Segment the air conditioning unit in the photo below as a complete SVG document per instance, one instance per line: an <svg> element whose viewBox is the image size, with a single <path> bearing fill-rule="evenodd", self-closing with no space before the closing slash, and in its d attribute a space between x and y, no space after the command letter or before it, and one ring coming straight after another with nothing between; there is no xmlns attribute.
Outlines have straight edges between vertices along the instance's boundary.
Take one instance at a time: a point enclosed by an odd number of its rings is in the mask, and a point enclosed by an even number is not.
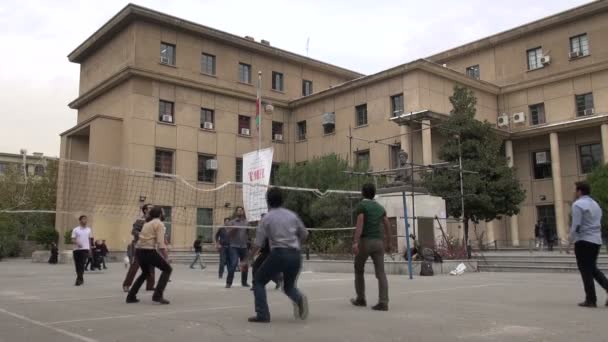
<svg viewBox="0 0 608 342"><path fill-rule="evenodd" d="M283 141L283 135L281 134L274 134L274 140L277 141Z"/></svg>
<svg viewBox="0 0 608 342"><path fill-rule="evenodd" d="M204 129L206 129L213 130L214 126L212 122L204 122Z"/></svg>
<svg viewBox="0 0 608 342"><path fill-rule="evenodd" d="M535 155L536 163L539 164L547 164L548 162L548 157L547 152L537 152Z"/></svg>
<svg viewBox="0 0 608 342"><path fill-rule="evenodd" d="M546 65L550 64L551 60L550 56L546 55L548 56L545 56L541 57L540 61L542 65Z"/></svg>
<svg viewBox="0 0 608 342"><path fill-rule="evenodd" d="M169 64L169 58L161 56L160 61L160 63L165 64Z"/></svg>
<svg viewBox="0 0 608 342"><path fill-rule="evenodd" d="M590 109L585 109L583 112L584 115L593 115L594 113L594 108L588 108Z"/></svg>
<svg viewBox="0 0 608 342"><path fill-rule="evenodd" d="M240 133L242 134L240 135L250 135L250 129L246 128L242 128Z"/></svg>
<svg viewBox="0 0 608 342"><path fill-rule="evenodd" d="M514 113L512 117L512 122L515 123L525 123L526 120L525 113L521 112L517 112L519 113Z"/></svg>
<svg viewBox="0 0 608 342"><path fill-rule="evenodd" d="M274 106L271 104L266 104L264 107L265 111L267 114L271 114L274 110Z"/></svg>
<svg viewBox="0 0 608 342"><path fill-rule="evenodd" d="M577 51L573 51L569 53L569 58L572 59L582 57L583 55L582 51L578 50Z"/></svg>
<svg viewBox="0 0 608 342"><path fill-rule="evenodd" d="M162 122L173 123L173 116L169 114L163 114L161 118Z"/></svg>
<svg viewBox="0 0 608 342"><path fill-rule="evenodd" d="M323 114L322 123L323 126L331 125L335 125L336 120L334 112L327 112Z"/></svg>
<svg viewBox="0 0 608 342"><path fill-rule="evenodd" d="M205 168L208 170L217 170L218 168L218 164L217 159L208 159L205 164Z"/></svg>
<svg viewBox="0 0 608 342"><path fill-rule="evenodd" d="M509 118L508 114L505 113L497 117L497 126L500 127L508 127L509 123Z"/></svg>

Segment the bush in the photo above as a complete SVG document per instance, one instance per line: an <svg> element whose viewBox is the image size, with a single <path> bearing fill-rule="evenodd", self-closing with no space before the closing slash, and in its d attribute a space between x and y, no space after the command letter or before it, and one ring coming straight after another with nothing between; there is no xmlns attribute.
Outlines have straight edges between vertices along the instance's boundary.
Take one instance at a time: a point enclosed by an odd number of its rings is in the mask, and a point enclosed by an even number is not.
<svg viewBox="0 0 608 342"><path fill-rule="evenodd" d="M50 227L45 227L39 229L35 231L33 235L34 241L40 245L43 245L46 249L50 249L52 243L57 243L59 238L59 234L54 228Z"/></svg>
<svg viewBox="0 0 608 342"><path fill-rule="evenodd" d="M0 260L4 257L17 257L21 250L21 246L18 238L15 231L11 231L10 229L2 229L0 232Z"/></svg>

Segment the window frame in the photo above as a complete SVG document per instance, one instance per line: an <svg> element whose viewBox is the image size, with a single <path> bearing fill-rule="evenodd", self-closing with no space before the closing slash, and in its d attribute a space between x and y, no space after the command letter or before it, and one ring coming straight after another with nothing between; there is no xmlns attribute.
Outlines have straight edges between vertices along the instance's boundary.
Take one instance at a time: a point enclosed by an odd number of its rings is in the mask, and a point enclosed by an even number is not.
<svg viewBox="0 0 608 342"><path fill-rule="evenodd" d="M465 74L469 77L473 79L480 80L480 66L481 65L477 64L465 68ZM471 71L473 71L473 74L471 74Z"/></svg>
<svg viewBox="0 0 608 342"><path fill-rule="evenodd" d="M594 99L593 92L586 92L588 93L579 94L575 94L575 104L576 116L578 117L582 117L586 116L583 111L590 109L594 109ZM579 106L579 98L580 98L583 97L583 100L584 108L580 109ZM590 99L591 107L587 107L588 101L586 96L590 96Z"/></svg>
<svg viewBox="0 0 608 342"><path fill-rule="evenodd" d="M195 239L199 236L203 236L202 243L213 243L213 237L214 233L212 227L198 227L201 226L214 226L214 209L212 208L197 207L196 214L196 232ZM199 220L202 216L201 214L203 210L206 211L205 217L206 215L207 222L199 222L203 220Z"/></svg>
<svg viewBox="0 0 608 342"><path fill-rule="evenodd" d="M581 174L588 174L592 172L596 167L603 165L603 152L601 143L597 142L598 143L590 143L578 145L577 148L580 170ZM588 157L592 159L592 164L590 168L586 170L586 167L583 162L583 148L590 148ZM593 154L593 148L597 146L597 154L598 160L593 160L596 158Z"/></svg>
<svg viewBox="0 0 608 342"><path fill-rule="evenodd" d="M199 122L201 130L202 129L209 130L211 129L209 129L204 127L204 123L209 122L213 124L213 128L211 130L215 130L215 111L212 109L200 107L200 114L199 118L200 122ZM203 119L204 115L206 120L209 116L210 114L211 120L207 121Z"/></svg>
<svg viewBox="0 0 608 342"><path fill-rule="evenodd" d="M240 83L248 84L252 84L252 66L249 64L241 62L239 62L238 74ZM243 76L247 76L247 80L243 80ZM245 68L247 69L247 73L245 73Z"/></svg>
<svg viewBox="0 0 608 342"><path fill-rule="evenodd" d="M538 103L530 105L529 104L530 125L532 126L536 126L541 125L546 123L546 116L544 102L540 102L542 103ZM534 111L536 108L536 117L538 122L534 124L534 117L535 113ZM541 111L537 110L539 109L543 109Z"/></svg>
<svg viewBox="0 0 608 342"><path fill-rule="evenodd" d="M393 118L403 114L405 112L404 93L400 93L390 96L391 106L391 117ZM401 99L400 104L400 110L399 114L395 114L397 111L396 101L394 101L398 98L399 98Z"/></svg>
<svg viewBox="0 0 608 342"><path fill-rule="evenodd" d="M174 175L175 173L175 151L170 149L158 148L156 148L155 151L154 159L154 163L155 177L165 177L167 176L157 175L159 174ZM170 153L171 155L171 168L170 166L171 171L169 172L163 172L162 169L162 165L160 165L161 161L159 158L159 153Z"/></svg>
<svg viewBox="0 0 608 342"><path fill-rule="evenodd" d="M371 168L370 167L371 161L371 151L368 149L364 150L358 150L354 152L355 154L355 161L354 165L356 169L359 169L361 167L360 162L361 162L360 159L362 155L367 155L367 169Z"/></svg>
<svg viewBox="0 0 608 342"><path fill-rule="evenodd" d="M576 58L578 58L588 56L590 55L590 46L588 34L586 32L584 33L573 36L569 38L569 49L570 53L574 53L575 51L574 47L573 42L578 40L578 49L582 54L582 56ZM586 39L586 52L585 50L582 43L581 38L582 38L585 37Z"/></svg>
<svg viewBox="0 0 608 342"><path fill-rule="evenodd" d="M243 181L243 159L241 158L235 158L235 182L242 183Z"/></svg>
<svg viewBox="0 0 608 342"><path fill-rule="evenodd" d="M542 46L539 46L534 48L528 49L526 50L526 54L528 70L529 71L540 69L544 67L540 60L544 55L543 51ZM532 53L534 53L536 67L532 68L531 60L530 57L530 53L534 52ZM540 54L538 53L540 50Z"/></svg>
<svg viewBox="0 0 608 342"><path fill-rule="evenodd" d="M176 66L176 45L162 41L161 40L160 49L160 54L159 58L160 60L160 64L172 66ZM172 48L172 52L170 57L164 56L163 56L163 44L165 47L165 49ZM162 61L163 57L167 57L168 61L169 62L165 63Z"/></svg>
<svg viewBox="0 0 608 342"><path fill-rule="evenodd" d="M204 75L216 76L216 56L208 53L202 52L201 55L201 73L206 74ZM209 67L208 63L205 63L205 59L210 59L211 61L211 73L206 69Z"/></svg>
<svg viewBox="0 0 608 342"><path fill-rule="evenodd" d="M162 123L169 124L175 124L175 103L172 101L170 101L159 99L159 108L158 121ZM173 121L165 121L162 119L163 115L170 115L172 120ZM164 112L163 113L163 109L166 110L166 105L170 105L171 111L170 109L170 113Z"/></svg>
<svg viewBox="0 0 608 342"><path fill-rule="evenodd" d="M206 165L206 160L217 160L217 157L212 155L199 153L197 159L197 181L205 183L215 183L217 175L217 170L207 170Z"/></svg>
<svg viewBox="0 0 608 342"><path fill-rule="evenodd" d="M395 169L399 168L399 154L401 151L401 145L402 144L398 143L389 146L389 155L390 169Z"/></svg>
<svg viewBox="0 0 608 342"><path fill-rule="evenodd" d="M243 115L238 114L238 120L237 124L238 130L237 134L243 136L252 136L251 127L251 116ZM249 134L247 135L242 133L242 129L245 129L243 128L249 129ZM247 127L243 126L241 126L241 122L244 122L246 119L247 123Z"/></svg>
<svg viewBox="0 0 608 342"><path fill-rule="evenodd" d="M280 92L284 92L284 74L280 72L272 71L272 78L271 82L272 90L278 91Z"/></svg>
<svg viewBox="0 0 608 342"><path fill-rule="evenodd" d="M533 180L545 180L553 178L552 169L552 165L551 154L550 150L537 150L531 152L532 164L532 168L531 168L533 175ZM543 152L547 153L547 158L548 162L543 164L539 164L537 164L536 157L537 153L541 153ZM543 171L537 171L537 167L541 167L540 165L544 168L547 168ZM542 173L542 175L538 174Z"/></svg>
<svg viewBox="0 0 608 342"><path fill-rule="evenodd" d="M360 127L368 125L368 123L367 102L359 105L355 106L355 123L356 127ZM360 120L362 115L363 115L364 119L364 123Z"/></svg>
<svg viewBox="0 0 608 342"><path fill-rule="evenodd" d="M307 138L307 122L308 121L305 120L297 122L296 128L297 130L297 135L298 141L305 141Z"/></svg>
<svg viewBox="0 0 608 342"><path fill-rule="evenodd" d="M279 141L280 142L284 141L284 123L282 122L276 121L272 121L272 141L275 142ZM281 134L279 135L283 136L283 140L275 140L275 135L277 134ZM279 127L280 124L280 130L276 129L275 128Z"/></svg>
<svg viewBox="0 0 608 342"><path fill-rule="evenodd" d="M302 96L309 96L313 94L313 81L303 79L302 82ZM309 86L309 87L306 86L310 85Z"/></svg>

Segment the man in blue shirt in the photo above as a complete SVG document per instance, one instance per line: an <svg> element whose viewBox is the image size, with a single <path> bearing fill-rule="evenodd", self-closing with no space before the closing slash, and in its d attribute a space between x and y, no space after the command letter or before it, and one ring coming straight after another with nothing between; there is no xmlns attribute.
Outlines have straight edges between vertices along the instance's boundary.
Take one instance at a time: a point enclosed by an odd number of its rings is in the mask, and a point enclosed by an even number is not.
<svg viewBox="0 0 608 342"><path fill-rule="evenodd" d="M577 182L575 195L576 199L572 206L572 223L569 235L569 240L575 244L575 252L577 263L583 282L586 295L586 300L578 305L582 307L597 307L597 300L594 279L608 292L608 280L605 276L597 267L597 261L599 252L602 244L601 227L602 211L598 203L589 196L591 190L589 184L585 182ZM608 307L608 300L606 303Z"/></svg>

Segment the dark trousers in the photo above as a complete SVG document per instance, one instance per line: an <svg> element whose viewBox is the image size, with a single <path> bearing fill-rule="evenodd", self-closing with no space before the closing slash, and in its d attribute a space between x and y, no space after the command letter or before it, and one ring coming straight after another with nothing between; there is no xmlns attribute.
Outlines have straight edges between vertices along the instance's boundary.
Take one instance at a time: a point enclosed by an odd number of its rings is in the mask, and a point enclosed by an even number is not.
<svg viewBox="0 0 608 342"><path fill-rule="evenodd" d="M355 279L355 287L357 299L366 301L364 272L365 264L368 258L371 257L374 265L375 274L378 281L379 295L379 303L384 304L388 304L388 283L384 268L384 247L383 240L379 239L361 239L359 246L359 252L355 257L354 263Z"/></svg>
<svg viewBox="0 0 608 342"><path fill-rule="evenodd" d="M82 281L85 268L85 264L87 260L89 254L89 250L74 250L73 253L73 258L76 272L77 276L77 280L78 280Z"/></svg>
<svg viewBox="0 0 608 342"><path fill-rule="evenodd" d="M163 294L170 277L172 271L172 267L167 262L156 250L148 249L136 249L136 257L139 263L142 272L130 289L128 295L129 298L135 298L144 281L148 278L153 268L159 268L162 272L154 291L153 299L158 299L163 298Z"/></svg>
<svg viewBox="0 0 608 342"><path fill-rule="evenodd" d="M247 248L229 247L228 258L227 262L228 266L228 275L226 281L226 285L232 285L234 277L234 273L239 265L239 261L245 261L247 258ZM246 285L248 277L248 268L246 267L241 270L241 281L242 285Z"/></svg>
<svg viewBox="0 0 608 342"><path fill-rule="evenodd" d="M261 252L256 258L252 264L252 274L253 284L255 287L255 276L257 272L257 271L268 257L270 254L270 252ZM282 273L278 273L270 279L272 281L279 286L282 280Z"/></svg>
<svg viewBox="0 0 608 342"><path fill-rule="evenodd" d="M102 255L101 258L101 262L103 266L103 269L107 269L105 261L106 256Z"/></svg>
<svg viewBox="0 0 608 342"><path fill-rule="evenodd" d="M137 255L133 255L133 261L130 265L127 273L125 278L123 282L123 287L130 287L133 283L136 274L140 267L137 257ZM155 272L154 267L151 267L146 280L146 291L150 291L154 289L155 276Z"/></svg>
<svg viewBox="0 0 608 342"><path fill-rule="evenodd" d="M190 263L190 268L194 268L194 265L198 262L201 269L204 269L205 267L202 257L202 251L195 251L195 257L191 264Z"/></svg>
<svg viewBox="0 0 608 342"><path fill-rule="evenodd" d="M219 271L218 275L220 279L221 278L223 277L224 271L227 265L228 256L229 250L229 246L222 246L219 250Z"/></svg>
<svg viewBox="0 0 608 342"><path fill-rule="evenodd" d="M297 303L301 300L302 295L295 285L301 268L301 253L298 249L282 248L274 248L271 252L267 259L263 263L260 268L256 270L254 278L254 284L255 310L258 318L263 319L270 319L270 314L266 294L265 286L271 279L279 274L283 274L284 287L283 288L285 293L292 301Z"/></svg>
<svg viewBox="0 0 608 342"><path fill-rule="evenodd" d="M597 301L594 279L604 290L608 291L608 280L602 272L597 267L597 261L599 252L601 245L596 244L586 241L576 241L574 249L577 261L578 268L581 274L582 279L586 296L586 302L591 303L596 303Z"/></svg>

